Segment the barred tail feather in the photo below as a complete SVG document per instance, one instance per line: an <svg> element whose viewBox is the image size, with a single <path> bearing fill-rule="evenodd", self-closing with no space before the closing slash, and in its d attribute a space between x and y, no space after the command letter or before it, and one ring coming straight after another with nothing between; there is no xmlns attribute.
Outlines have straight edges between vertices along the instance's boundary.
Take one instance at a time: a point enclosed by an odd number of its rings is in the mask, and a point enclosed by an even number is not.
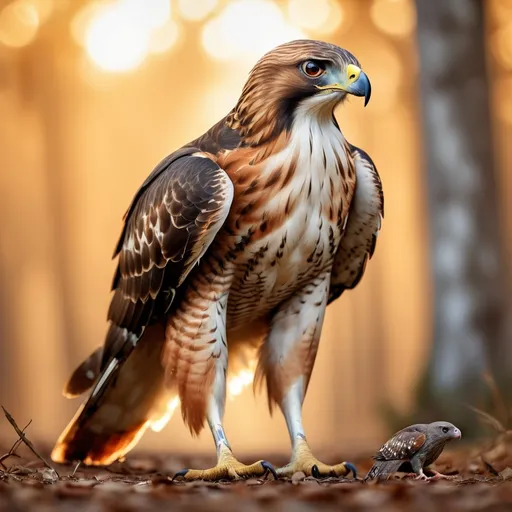
<svg viewBox="0 0 512 512"><path fill-rule="evenodd" d="M161 364L161 352L165 341L164 328L160 325L155 325L148 328L131 353L123 363L113 359L101 375L89 398L79 410L59 438L51 454L52 460L59 463L81 461L89 465L108 465L122 457L134 447L151 424L167 414L168 405L176 393L165 386L163 368Z"/></svg>
<svg viewBox="0 0 512 512"><path fill-rule="evenodd" d="M386 480L394 473L399 469L403 462L404 461L398 460L393 460L391 461L376 461L364 479L364 481L373 480Z"/></svg>

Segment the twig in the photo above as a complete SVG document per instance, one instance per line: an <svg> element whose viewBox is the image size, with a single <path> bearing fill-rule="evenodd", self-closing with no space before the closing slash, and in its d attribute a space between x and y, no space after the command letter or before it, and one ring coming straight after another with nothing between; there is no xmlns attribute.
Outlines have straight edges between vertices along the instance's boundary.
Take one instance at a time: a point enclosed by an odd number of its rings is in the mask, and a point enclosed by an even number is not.
<svg viewBox="0 0 512 512"><path fill-rule="evenodd" d="M497 432L501 433L505 433L506 429L504 425L496 418L490 414L469 404L464 404L474 412L479 415L481 420L494 428Z"/></svg>
<svg viewBox="0 0 512 512"><path fill-rule="evenodd" d="M42 457L42 456L35 448L29 439L25 436L24 432L20 429L13 418L7 410L2 406L2 411L3 409L4 414L9 422L13 427L21 439L33 453L37 457L41 460L46 467L55 472L55 473L59 479L60 477L59 473Z"/></svg>
<svg viewBox="0 0 512 512"><path fill-rule="evenodd" d="M9 451L9 452L1 456L0 457L0 466L5 470L7 470L7 468L3 463L3 461L12 456L19 456L15 453L19 446L22 442L22 438L18 438ZM22 429L23 434L30 424L31 424L32 420L30 420L27 425Z"/></svg>
<svg viewBox="0 0 512 512"><path fill-rule="evenodd" d="M80 462L79 460L75 467L73 471L69 476L71 477L69 478L74 478L77 471L81 464L81 460Z"/></svg>

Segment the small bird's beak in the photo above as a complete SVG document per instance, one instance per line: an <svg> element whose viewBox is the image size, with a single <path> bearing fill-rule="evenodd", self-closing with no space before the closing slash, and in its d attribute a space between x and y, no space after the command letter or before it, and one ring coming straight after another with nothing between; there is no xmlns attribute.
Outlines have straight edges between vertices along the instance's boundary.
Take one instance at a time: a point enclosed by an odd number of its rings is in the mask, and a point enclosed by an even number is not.
<svg viewBox="0 0 512 512"><path fill-rule="evenodd" d="M357 66L353 64L349 64L345 70L345 77L340 82L322 86L315 86L319 89L324 90L340 90L356 96L364 96L365 100L364 106L368 105L371 95L371 84L366 74Z"/></svg>
<svg viewBox="0 0 512 512"><path fill-rule="evenodd" d="M457 428L455 428L454 431L454 438L457 439L461 439L462 435L460 430Z"/></svg>

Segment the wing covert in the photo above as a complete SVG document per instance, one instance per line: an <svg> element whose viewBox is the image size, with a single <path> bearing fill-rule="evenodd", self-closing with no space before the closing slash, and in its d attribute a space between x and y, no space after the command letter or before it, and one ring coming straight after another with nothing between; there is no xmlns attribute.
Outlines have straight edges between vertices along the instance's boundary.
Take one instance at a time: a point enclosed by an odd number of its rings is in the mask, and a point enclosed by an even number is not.
<svg viewBox="0 0 512 512"><path fill-rule="evenodd" d="M424 444L426 440L426 436L424 433L414 430L406 431L400 431L383 445L375 457L376 460L386 461L395 460L410 460L420 449Z"/></svg>
<svg viewBox="0 0 512 512"><path fill-rule="evenodd" d="M168 156L151 174L136 195L125 217L125 225L115 253L119 255L118 265L112 286L114 293L107 317L111 323L103 351L102 368L127 345L128 350L134 345L146 326L164 316L172 303L177 288L182 285L191 270L208 248L226 219L233 199L233 185L226 173L206 154L192 148L174 158Z"/></svg>

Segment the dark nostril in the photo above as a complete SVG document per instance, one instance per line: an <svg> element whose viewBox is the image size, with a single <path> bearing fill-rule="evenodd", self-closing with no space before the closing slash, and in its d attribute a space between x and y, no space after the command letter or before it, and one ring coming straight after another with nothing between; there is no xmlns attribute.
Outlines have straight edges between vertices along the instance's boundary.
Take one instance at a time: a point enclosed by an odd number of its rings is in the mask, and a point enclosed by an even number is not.
<svg viewBox="0 0 512 512"><path fill-rule="evenodd" d="M349 79L354 79L355 78L355 74L353 74L349 76Z"/></svg>

